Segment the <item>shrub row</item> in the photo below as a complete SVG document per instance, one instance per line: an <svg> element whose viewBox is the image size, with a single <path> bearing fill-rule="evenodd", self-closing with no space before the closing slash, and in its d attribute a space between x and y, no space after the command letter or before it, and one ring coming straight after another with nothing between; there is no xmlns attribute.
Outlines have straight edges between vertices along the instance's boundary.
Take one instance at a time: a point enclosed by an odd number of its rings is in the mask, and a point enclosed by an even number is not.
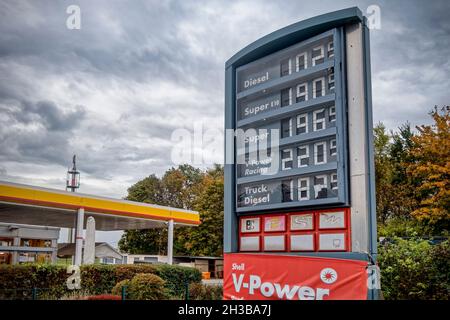
<svg viewBox="0 0 450 320"><path fill-rule="evenodd" d="M450 242L446 241L434 246L427 241L416 239L405 240L397 238L394 242L379 246L378 262L381 272L381 288L385 299L391 300L408 299L415 299L432 300L437 299L448 300L450 297Z"/></svg>
<svg viewBox="0 0 450 320"><path fill-rule="evenodd" d="M207 285L200 283L193 283L189 285L189 299L194 300L222 300L223 296L223 287L220 285Z"/></svg>
<svg viewBox="0 0 450 320"><path fill-rule="evenodd" d="M201 281L201 273L196 269L187 267L164 265L88 265L80 267L81 275L81 289L94 295L105 294L109 294L116 284L121 281L129 279L130 281L136 274L153 274L158 276L165 281L165 286L168 294L172 297L182 297L186 289L186 284L193 283ZM31 296L33 288L39 288L39 292L42 297L51 298L59 298L70 293L66 286L66 282L69 275L66 272L66 266L58 265L51 265L26 264L22 265L4 265L0 266L0 298L6 298L11 297L18 298L22 297L27 299Z"/></svg>

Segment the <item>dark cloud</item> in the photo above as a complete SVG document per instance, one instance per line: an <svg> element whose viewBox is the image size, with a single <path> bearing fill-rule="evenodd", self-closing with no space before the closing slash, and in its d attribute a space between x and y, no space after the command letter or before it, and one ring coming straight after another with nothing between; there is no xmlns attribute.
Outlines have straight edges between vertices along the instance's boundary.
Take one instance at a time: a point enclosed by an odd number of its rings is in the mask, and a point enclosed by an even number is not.
<svg viewBox="0 0 450 320"><path fill-rule="evenodd" d="M79 124L79 123L85 116L85 109L81 106L77 106L74 111L65 112L52 101L39 101L36 103L32 103L28 101L22 101L17 109L15 108L9 111L5 110L13 119L11 120L27 124L33 123L36 124L40 124L49 131L70 131Z"/></svg>
<svg viewBox="0 0 450 320"><path fill-rule="evenodd" d="M70 153L69 148L70 141L74 128L78 127L80 123L85 117L85 109L81 106L77 106L72 110L63 109L51 101L39 101L35 103L29 101L5 100L0 98L0 143L0 160L7 161L47 163L53 163L64 164Z"/></svg>

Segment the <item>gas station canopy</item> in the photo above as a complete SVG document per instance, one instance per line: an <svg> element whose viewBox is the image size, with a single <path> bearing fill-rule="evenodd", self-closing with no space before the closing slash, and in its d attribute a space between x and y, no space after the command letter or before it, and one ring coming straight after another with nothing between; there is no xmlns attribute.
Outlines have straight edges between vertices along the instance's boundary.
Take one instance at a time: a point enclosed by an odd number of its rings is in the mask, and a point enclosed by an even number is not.
<svg viewBox="0 0 450 320"><path fill-rule="evenodd" d="M0 181L0 222L51 226L67 228L72 228L76 225L78 209L83 208L85 216L94 216L96 223L96 230L105 231L119 230L160 228L164 226L171 220L178 225L194 226L200 224L198 212L169 207L84 194L13 183Z"/></svg>

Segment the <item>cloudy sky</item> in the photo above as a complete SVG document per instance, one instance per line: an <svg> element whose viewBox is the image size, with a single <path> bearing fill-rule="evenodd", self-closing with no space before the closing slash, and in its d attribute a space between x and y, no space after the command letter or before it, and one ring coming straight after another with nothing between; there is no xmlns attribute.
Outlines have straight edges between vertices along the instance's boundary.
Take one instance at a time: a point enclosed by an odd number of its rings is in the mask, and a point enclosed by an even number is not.
<svg viewBox="0 0 450 320"><path fill-rule="evenodd" d="M171 166L170 157L173 146L170 135L177 127L193 131L193 123L202 124L205 130L223 130L224 97L224 62L249 43L272 31L312 16L356 5L365 13L369 5L378 5L381 10L381 29L371 31L374 120L383 122L391 130L408 121L415 125L429 122L428 112L435 105L450 104L450 1L304 1L300 0L286 1L165 1L159 0L135 1L42 1L0 0L0 180L64 189L66 172L73 154L77 154L82 180L81 192L116 197L126 197L126 189L140 179L152 173L160 175ZM67 7L74 4L81 8L81 30L71 30L66 27ZM217 152L206 153L206 163L223 162L222 148Z"/></svg>

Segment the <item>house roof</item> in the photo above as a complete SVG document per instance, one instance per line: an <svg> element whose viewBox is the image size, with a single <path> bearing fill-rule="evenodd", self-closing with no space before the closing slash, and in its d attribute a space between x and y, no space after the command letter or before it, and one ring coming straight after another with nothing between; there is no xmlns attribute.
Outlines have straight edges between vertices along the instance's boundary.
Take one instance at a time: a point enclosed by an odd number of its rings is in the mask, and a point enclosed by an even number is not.
<svg viewBox="0 0 450 320"><path fill-rule="evenodd" d="M99 258L106 257L110 257L119 259L123 258L119 251L112 247L112 246L105 242L96 242L95 245L96 252L95 256ZM75 243L58 243L58 247L57 254L58 257L70 257L74 256L75 252ZM98 250L100 247L104 247L108 249L109 254L99 254Z"/></svg>

